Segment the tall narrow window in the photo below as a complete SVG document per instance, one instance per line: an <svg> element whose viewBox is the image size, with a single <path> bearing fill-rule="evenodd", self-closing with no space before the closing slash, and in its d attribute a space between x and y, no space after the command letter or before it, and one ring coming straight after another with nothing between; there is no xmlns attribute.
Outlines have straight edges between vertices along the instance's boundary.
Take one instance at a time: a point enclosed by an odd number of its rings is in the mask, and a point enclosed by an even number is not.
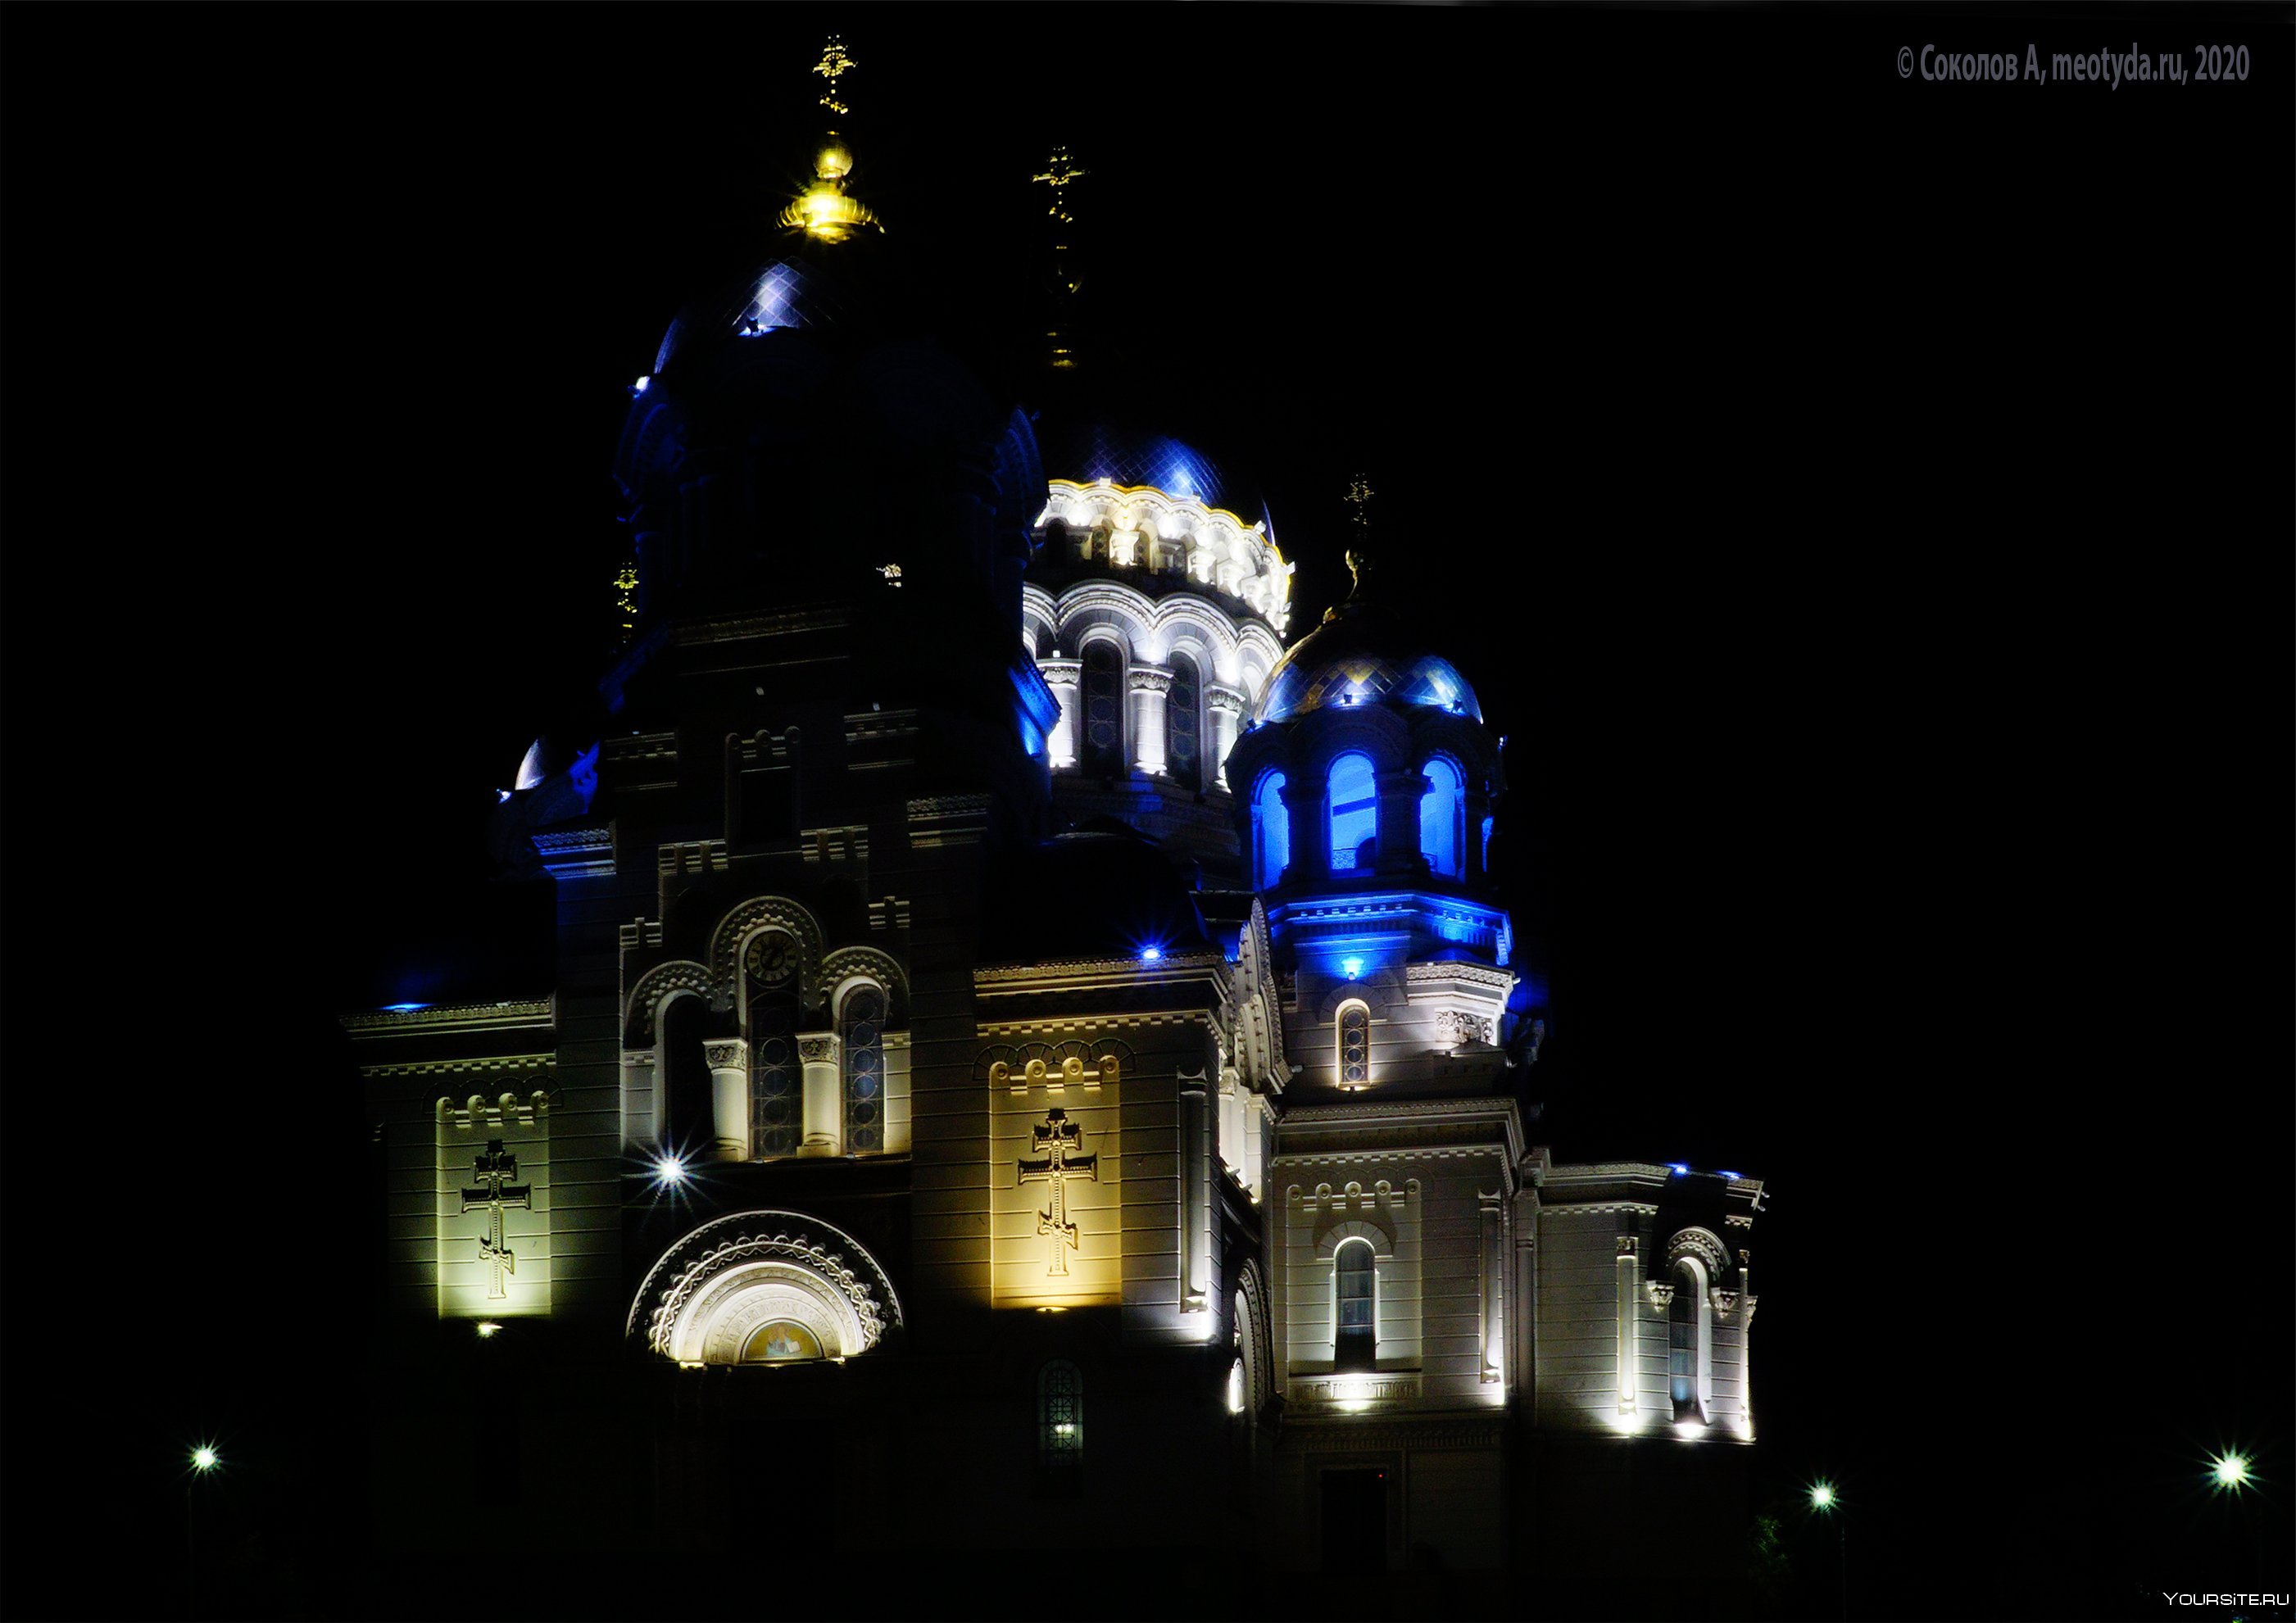
<svg viewBox="0 0 2296 1623"><path fill-rule="evenodd" d="M1167 696L1167 772L1180 786L1192 790L1201 786L1201 686L1199 668L1191 655L1176 652L1169 660L1173 679Z"/></svg>
<svg viewBox="0 0 2296 1623"><path fill-rule="evenodd" d="M1043 1491L1054 1496L1069 1496L1080 1487L1084 1439L1081 1373L1077 1365L1064 1358L1047 1362L1039 1372L1037 1391L1039 1444L1039 1478Z"/></svg>
<svg viewBox="0 0 2296 1623"><path fill-rule="evenodd" d="M1368 1086L1368 1034L1369 1016L1367 1005L1360 1001L1351 1001L1341 1006L1337 1018L1337 1076L1342 1089L1356 1090Z"/></svg>
<svg viewBox="0 0 2296 1623"><path fill-rule="evenodd" d="M1286 781L1282 772L1270 772L1261 777L1255 798L1253 821L1257 843L1257 883L1261 889L1272 889L1281 881L1289 864L1289 810L1281 795Z"/></svg>
<svg viewBox="0 0 2296 1623"><path fill-rule="evenodd" d="M1669 1305L1669 1391L1676 1422L1702 1424L1706 1422L1710 1339L1702 1266L1693 1258L1685 1258L1677 1264L1672 1275L1673 1291Z"/></svg>
<svg viewBox="0 0 2296 1623"><path fill-rule="evenodd" d="M1337 1324L1334 1352L1334 1369L1341 1372L1370 1371L1376 1365L1375 1265L1370 1242L1358 1237L1341 1243L1335 1255Z"/></svg>
<svg viewBox="0 0 2296 1623"><path fill-rule="evenodd" d="M671 999L660 1019L660 1055L657 1086L660 1088L660 1137L661 1147L692 1156L708 1150L713 1141L712 1079L703 1048L704 1006L695 996L681 995Z"/></svg>
<svg viewBox="0 0 2296 1623"><path fill-rule="evenodd" d="M1084 719L1084 764L1086 770L1105 775L1124 772L1124 654L1115 642L1101 636L1085 643L1081 652L1081 683Z"/></svg>
<svg viewBox="0 0 2296 1623"><path fill-rule="evenodd" d="M1341 872L1371 867L1376 832L1376 791L1373 765L1367 756L1352 751L1333 761L1328 779L1329 813L1332 870Z"/></svg>
<svg viewBox="0 0 2296 1623"><path fill-rule="evenodd" d="M882 1024L886 1008L885 994L873 984L864 983L846 994L840 1009L844 1080L845 1143L849 1153L874 1153L882 1148L883 1091Z"/></svg>
<svg viewBox="0 0 2296 1623"><path fill-rule="evenodd" d="M752 1155L760 1158L793 1154L800 1141L801 1074L794 1039L799 1017L797 945L791 936L776 930L754 937L743 956L744 983L748 1002L748 1032L751 1047Z"/></svg>
<svg viewBox="0 0 2296 1623"><path fill-rule="evenodd" d="M1429 759L1424 773L1428 784L1421 801L1421 848L1428 860L1431 872L1438 876L1458 878L1464 876L1464 786L1457 768L1440 757Z"/></svg>

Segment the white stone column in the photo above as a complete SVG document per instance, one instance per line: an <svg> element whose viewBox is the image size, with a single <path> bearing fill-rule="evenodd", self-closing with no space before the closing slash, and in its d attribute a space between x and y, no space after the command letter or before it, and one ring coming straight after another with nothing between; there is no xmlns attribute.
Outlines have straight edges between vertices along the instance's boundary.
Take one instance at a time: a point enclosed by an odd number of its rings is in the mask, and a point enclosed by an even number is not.
<svg viewBox="0 0 2296 1623"><path fill-rule="evenodd" d="M1128 677L1136 766L1144 773L1161 776L1166 771L1166 717L1168 695L1173 678L1169 669L1136 664L1130 668Z"/></svg>
<svg viewBox="0 0 2296 1623"><path fill-rule="evenodd" d="M1218 1107L1218 1151L1221 1160L1242 1179L1244 1168L1242 1115L1239 1079L1234 1069L1224 1067L1220 1077Z"/></svg>
<svg viewBox="0 0 2296 1623"><path fill-rule="evenodd" d="M1505 1369L1505 1309L1503 1189L1486 1194L1478 1190L1480 1223L1480 1290L1481 1314L1481 1381L1504 1383Z"/></svg>
<svg viewBox="0 0 2296 1623"><path fill-rule="evenodd" d="M1639 1285L1639 1266L1636 1238L1622 1234L1617 1241L1616 1320L1617 1387L1616 1413L1628 1428L1636 1422L1639 1375L1637 1366L1636 1302Z"/></svg>
<svg viewBox="0 0 2296 1623"><path fill-rule="evenodd" d="M800 1034L798 1038L802 1076L802 1107L803 1140L799 1153L803 1156L836 1156L842 1152L842 1111L840 1037L832 1030Z"/></svg>
<svg viewBox="0 0 2296 1623"><path fill-rule="evenodd" d="M1183 1314L1202 1314L1209 1319L1210 1220L1210 1161L1212 1150L1207 1080L1201 1075L1178 1078L1180 1111L1179 1134L1183 1195L1181 1222L1180 1308Z"/></svg>
<svg viewBox="0 0 2296 1623"><path fill-rule="evenodd" d="M1060 704L1060 716L1048 745L1053 766L1056 769L1072 769L1078 762L1081 742L1080 701L1081 660L1063 658L1038 660L1038 668Z"/></svg>
<svg viewBox="0 0 2296 1623"><path fill-rule="evenodd" d="M1210 712L1216 768L1215 780L1221 787L1228 787L1225 764L1238 735L1247 702L1243 694L1236 690L1215 684L1207 685L1207 693Z"/></svg>
<svg viewBox="0 0 2296 1623"><path fill-rule="evenodd" d="M713 1159L724 1160L747 1160L750 1147L750 1101L749 1081L749 1047L745 1039L709 1041L703 1045L711 1075L714 1127Z"/></svg>

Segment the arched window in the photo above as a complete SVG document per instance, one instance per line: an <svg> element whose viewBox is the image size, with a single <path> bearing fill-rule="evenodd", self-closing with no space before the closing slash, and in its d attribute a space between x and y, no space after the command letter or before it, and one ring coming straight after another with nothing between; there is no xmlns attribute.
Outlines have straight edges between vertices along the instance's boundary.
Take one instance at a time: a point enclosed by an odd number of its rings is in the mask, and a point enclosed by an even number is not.
<svg viewBox="0 0 2296 1623"><path fill-rule="evenodd" d="M1286 781L1282 772L1270 772L1262 776L1253 803L1253 820L1257 848L1257 882L1259 889L1272 889L1280 882L1289 865L1289 811L1281 795Z"/></svg>
<svg viewBox="0 0 2296 1623"><path fill-rule="evenodd" d="M709 1151L715 1138L712 1101L712 1078L702 1044L706 1011L699 997L685 994L673 998L660 1017L660 1062L658 1070L658 1085L661 1090L659 1137L662 1147L691 1157Z"/></svg>
<svg viewBox="0 0 2296 1623"><path fill-rule="evenodd" d="M1201 687L1199 668L1191 655L1175 652L1169 662L1173 678L1167 697L1167 772L1180 786L1192 790L1201 787Z"/></svg>
<svg viewBox="0 0 2296 1623"><path fill-rule="evenodd" d="M1706 1424L1710 1413L1711 1340L1710 1316L1706 1297L1704 1267L1695 1258L1684 1258L1676 1264L1672 1275L1673 1291L1669 1304L1669 1376L1674 1418L1677 1423Z"/></svg>
<svg viewBox="0 0 2296 1623"><path fill-rule="evenodd" d="M1084 1421L1081 1372L1074 1363L1058 1358L1041 1366L1037 1381L1037 1413L1039 1440L1039 1480L1042 1491L1054 1496L1069 1496L1080 1486L1084 1439Z"/></svg>
<svg viewBox="0 0 2296 1623"><path fill-rule="evenodd" d="M1100 637L1086 643L1081 651L1081 684L1084 739L1083 759L1086 770L1106 775L1124 772L1124 652L1111 638Z"/></svg>
<svg viewBox="0 0 2296 1623"><path fill-rule="evenodd" d="M748 1002L747 1029L751 1050L752 1155L760 1158L793 1154L801 1141L801 1074L795 1043L799 1017L797 941L788 934L778 930L763 931L750 940L743 957L744 986Z"/></svg>
<svg viewBox="0 0 2296 1623"><path fill-rule="evenodd" d="M873 1153L882 1149L884 1105L882 1032L887 1004L884 991L872 983L864 982L847 992L841 1001L840 1023L844 1075L845 1149L852 1154Z"/></svg>
<svg viewBox="0 0 2296 1623"><path fill-rule="evenodd" d="M1376 1365L1376 1282L1374 1252L1368 1241L1353 1237L1338 1247L1335 1255L1336 1327L1333 1369L1340 1372L1370 1371Z"/></svg>
<svg viewBox="0 0 2296 1623"><path fill-rule="evenodd" d="M1366 1004L1360 1001L1349 1001L1339 1009L1336 1021L1336 1076L1342 1089L1356 1090L1369 1086L1368 1040L1369 1012Z"/></svg>
<svg viewBox="0 0 2296 1623"><path fill-rule="evenodd" d="M1464 877L1464 783L1456 766L1440 757L1429 759L1424 774L1428 785L1423 795L1420 810L1421 848L1434 875L1456 878Z"/></svg>
<svg viewBox="0 0 2296 1623"><path fill-rule="evenodd" d="M1368 757L1357 751L1340 756L1332 764L1328 779L1329 820L1332 870L1341 872L1370 867L1376 832L1376 790L1373 766Z"/></svg>

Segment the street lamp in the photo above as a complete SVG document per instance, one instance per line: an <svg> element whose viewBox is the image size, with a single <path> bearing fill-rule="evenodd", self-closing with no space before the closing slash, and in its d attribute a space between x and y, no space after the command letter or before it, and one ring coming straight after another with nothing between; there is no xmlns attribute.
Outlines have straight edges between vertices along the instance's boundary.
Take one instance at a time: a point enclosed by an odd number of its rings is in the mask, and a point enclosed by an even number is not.
<svg viewBox="0 0 2296 1623"><path fill-rule="evenodd" d="M187 1611L196 1619L200 1613L198 1579L199 1576L196 1530L197 1486L200 1480L217 1471L220 1463L218 1451L211 1444L201 1444L194 1448L190 1455L191 1471L185 1481L186 1511Z"/></svg>
<svg viewBox="0 0 2296 1623"><path fill-rule="evenodd" d="M1832 1483L1822 1479L1812 1484L1808 1491L1808 1502L1812 1509L1834 1519L1839 1538L1841 1616L1845 1623L1849 1617L1849 1595L1847 1569L1846 1517L1841 1514L1837 1491Z"/></svg>

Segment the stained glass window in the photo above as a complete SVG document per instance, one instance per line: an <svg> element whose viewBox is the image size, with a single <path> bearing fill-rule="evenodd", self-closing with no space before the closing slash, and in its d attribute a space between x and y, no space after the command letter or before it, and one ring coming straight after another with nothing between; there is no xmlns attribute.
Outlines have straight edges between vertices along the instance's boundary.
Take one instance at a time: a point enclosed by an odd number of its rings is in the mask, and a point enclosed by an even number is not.
<svg viewBox="0 0 2296 1623"><path fill-rule="evenodd" d="M1347 1088L1359 1088L1368 1085L1368 1008L1361 1001L1344 1004L1338 1014L1338 1073L1341 1085Z"/></svg>
<svg viewBox="0 0 2296 1623"><path fill-rule="evenodd" d="M801 1075L794 1038L799 1018L797 946L785 932L770 930L755 937L743 955L744 984L748 999L748 1031L751 1046L752 1155L760 1158L791 1154L799 1148L801 1137Z"/></svg>
<svg viewBox="0 0 2296 1623"><path fill-rule="evenodd" d="M1199 669L1193 657L1181 652L1173 656L1169 664L1174 676L1167 698L1168 747L1166 769L1180 786L1192 790L1201 786L1201 684Z"/></svg>
<svg viewBox="0 0 2296 1623"><path fill-rule="evenodd" d="M1376 832L1376 791L1373 765L1367 756L1352 751L1333 761L1328 781L1332 870L1341 872L1371 867Z"/></svg>
<svg viewBox="0 0 2296 1623"><path fill-rule="evenodd" d="M847 993L841 1005L846 1150L854 1154L873 1153L882 1149L884 1109L882 1025L887 1004L882 989L865 983Z"/></svg>
<svg viewBox="0 0 2296 1623"><path fill-rule="evenodd" d="M1081 1373L1076 1365L1063 1358L1047 1362L1039 1372L1037 1389L1040 1477L1046 1491L1057 1496L1074 1493L1080 1484L1084 1439Z"/></svg>

